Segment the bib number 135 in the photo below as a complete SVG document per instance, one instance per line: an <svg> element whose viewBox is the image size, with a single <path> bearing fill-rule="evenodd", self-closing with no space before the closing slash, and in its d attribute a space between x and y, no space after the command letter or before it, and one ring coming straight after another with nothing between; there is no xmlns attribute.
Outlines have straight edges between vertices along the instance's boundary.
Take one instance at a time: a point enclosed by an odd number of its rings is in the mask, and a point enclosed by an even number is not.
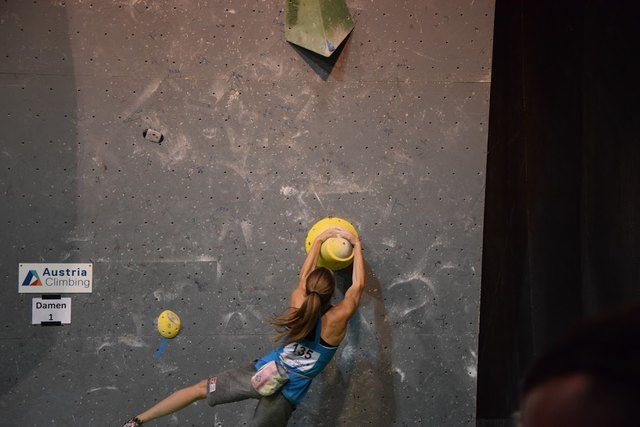
<svg viewBox="0 0 640 427"><path fill-rule="evenodd" d="M313 356L313 350L301 345L297 343L293 344L292 345L292 353L293 353L297 356L302 357L306 359L311 359Z"/></svg>
<svg viewBox="0 0 640 427"><path fill-rule="evenodd" d="M311 369L319 359L319 353L305 346L298 343L293 343L286 346L281 357L282 359L288 366L300 369L302 371L306 371Z"/></svg>

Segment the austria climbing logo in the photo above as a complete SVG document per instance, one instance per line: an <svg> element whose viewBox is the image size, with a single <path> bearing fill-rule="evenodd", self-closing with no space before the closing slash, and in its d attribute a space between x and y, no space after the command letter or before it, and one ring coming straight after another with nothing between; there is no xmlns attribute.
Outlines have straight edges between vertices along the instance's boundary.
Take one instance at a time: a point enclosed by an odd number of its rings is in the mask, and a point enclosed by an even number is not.
<svg viewBox="0 0 640 427"><path fill-rule="evenodd" d="M44 294L49 293L53 294L68 293L92 293L92 264L88 263L83 264L59 263L20 263L18 275L18 293L39 293Z"/></svg>
<svg viewBox="0 0 640 427"><path fill-rule="evenodd" d="M42 282L41 282L37 272L36 270L29 270L22 284L22 286L42 286Z"/></svg>

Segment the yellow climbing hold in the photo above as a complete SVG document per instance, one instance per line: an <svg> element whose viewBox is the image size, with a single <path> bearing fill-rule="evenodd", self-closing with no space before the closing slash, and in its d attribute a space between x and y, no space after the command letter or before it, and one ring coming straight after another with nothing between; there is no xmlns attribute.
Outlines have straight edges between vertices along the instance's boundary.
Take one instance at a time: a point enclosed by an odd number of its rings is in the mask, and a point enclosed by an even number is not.
<svg viewBox="0 0 640 427"><path fill-rule="evenodd" d="M177 314L170 310L164 310L158 318L157 324L158 330L161 335L166 338L174 338L179 333L181 326L181 320Z"/></svg>
<svg viewBox="0 0 640 427"><path fill-rule="evenodd" d="M318 260L317 265L326 267L332 270L338 270L349 266L353 261L353 249L351 244L345 239L341 237L333 237L328 239L323 243ZM312 226L307 235L305 248L308 253L316 237L328 228L339 227L352 232L357 236L359 236L354 226L344 219L335 217L329 217L321 220Z"/></svg>

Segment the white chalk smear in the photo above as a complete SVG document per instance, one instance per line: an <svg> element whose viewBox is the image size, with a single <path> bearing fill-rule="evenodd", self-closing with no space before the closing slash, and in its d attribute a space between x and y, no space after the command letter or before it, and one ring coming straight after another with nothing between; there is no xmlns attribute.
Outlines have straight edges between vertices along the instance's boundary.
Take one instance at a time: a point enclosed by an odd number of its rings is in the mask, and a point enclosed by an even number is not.
<svg viewBox="0 0 640 427"><path fill-rule="evenodd" d="M96 352L97 353L98 353L106 347L110 347L114 345L114 343L109 341L106 341L97 347Z"/></svg>
<svg viewBox="0 0 640 427"><path fill-rule="evenodd" d="M82 242L91 241L93 237L89 236L71 236L67 238L64 240L68 243L77 242Z"/></svg>
<svg viewBox="0 0 640 427"><path fill-rule="evenodd" d="M172 301L177 299L187 285L186 283L179 283L174 285L174 292L169 292L163 289L158 289L153 292L153 294L157 301Z"/></svg>
<svg viewBox="0 0 640 427"><path fill-rule="evenodd" d="M226 314L223 319L224 319L224 324L225 328L227 327L231 319L234 315L236 315L240 318L244 325L245 322L246 324L246 317L242 312L238 311L234 311Z"/></svg>
<svg viewBox="0 0 640 427"><path fill-rule="evenodd" d="M428 260L428 256L426 256L421 259L413 270L399 277L390 284L388 288L390 290L399 285L414 283L422 283L435 295L435 287L431 279L425 276L422 272L426 267ZM429 302L429 297L426 292L418 294L422 297L420 301L414 304L404 308L401 312L402 316L405 316L410 313L425 306Z"/></svg>
<svg viewBox="0 0 640 427"><path fill-rule="evenodd" d="M349 364L354 360L356 351L353 345L349 344L348 345L344 347L342 352L341 355L341 362Z"/></svg>
<svg viewBox="0 0 640 427"><path fill-rule="evenodd" d="M282 188L281 186L280 193L283 195L287 197L290 197L296 194L297 194L297 190L295 188L288 186L283 186Z"/></svg>
<svg viewBox="0 0 640 427"><path fill-rule="evenodd" d="M280 193L285 196L288 197L296 196L296 200L298 201L298 206L299 208L294 211L296 212L287 211L288 216L295 214L294 219L300 222L310 222L311 216L309 207L305 201L303 197L307 194L306 191L299 191L292 187L288 186L284 186L280 188ZM314 193L315 197L319 199L317 194L315 191L311 191Z"/></svg>
<svg viewBox="0 0 640 427"><path fill-rule="evenodd" d="M223 271L222 270L222 264L221 262L217 262L216 269L216 278L217 282L219 282L222 276Z"/></svg>
<svg viewBox="0 0 640 427"><path fill-rule="evenodd" d="M126 334L121 336L118 338L118 343L123 344L130 347L139 348L146 347L147 345L146 343L139 338L130 334Z"/></svg>
<svg viewBox="0 0 640 427"><path fill-rule="evenodd" d="M103 390L108 390L115 391L119 390L117 387L113 386L107 386L103 387L100 387L94 388L87 390L87 394L88 394Z"/></svg>
<svg viewBox="0 0 640 427"><path fill-rule="evenodd" d="M189 262L218 262L218 259L214 257L205 255L199 255L192 261Z"/></svg>
<svg viewBox="0 0 640 427"><path fill-rule="evenodd" d="M455 269L459 268L453 263L451 262L447 262L442 264L439 266L439 269Z"/></svg>
<svg viewBox="0 0 640 427"><path fill-rule="evenodd" d="M396 286L400 284L408 283L414 281L423 282L431 291L435 291L435 287L430 279L422 274L419 270L417 270L406 274L395 280L389 285L389 290Z"/></svg>
<svg viewBox="0 0 640 427"><path fill-rule="evenodd" d="M298 203L300 208L299 211L299 215L296 216L296 220L300 222L301 221L305 223L311 222L311 212L307 204L304 200L305 192L299 192L297 196Z"/></svg>
<svg viewBox="0 0 640 427"><path fill-rule="evenodd" d="M143 91L139 97L128 107L120 114L125 122L128 119L141 107L144 102L156 92L162 81L160 78L156 78L151 80L151 81Z"/></svg>
<svg viewBox="0 0 640 427"><path fill-rule="evenodd" d="M465 368L468 376L472 378L476 378L477 376L477 367L474 365L470 365Z"/></svg>
<svg viewBox="0 0 640 427"><path fill-rule="evenodd" d="M226 223L223 223L220 231L218 237L218 242L222 242L226 237L230 227L229 223L225 222Z"/></svg>
<svg viewBox="0 0 640 427"><path fill-rule="evenodd" d="M248 221L244 220L240 222L240 226L242 231L246 246L249 248L253 247L252 246L252 230L253 232L252 224Z"/></svg>
<svg viewBox="0 0 640 427"><path fill-rule="evenodd" d="M163 374L171 372L174 372L178 370L178 366L168 364L164 362L158 362L157 367L160 371Z"/></svg>
<svg viewBox="0 0 640 427"><path fill-rule="evenodd" d="M191 147L191 143L189 138L182 134L177 134L173 139L172 144L165 144L169 147L167 154L160 156L162 161L166 166L174 164L187 158L187 155L192 152Z"/></svg>
<svg viewBox="0 0 640 427"><path fill-rule="evenodd" d="M323 205L322 201L318 195L317 192L313 191L315 192L313 192L321 207L324 209L324 205Z"/></svg>
<svg viewBox="0 0 640 427"><path fill-rule="evenodd" d="M469 350L470 353L472 358L473 358L473 362L465 367L468 376L472 378L477 378L477 353L473 350Z"/></svg>
<svg viewBox="0 0 640 427"><path fill-rule="evenodd" d="M215 128L206 128L204 129L203 130L203 136L207 139L212 139L216 137L217 133L217 129Z"/></svg>
<svg viewBox="0 0 640 427"><path fill-rule="evenodd" d="M396 247L397 241L395 238L383 238L382 240L382 244L389 247L394 248Z"/></svg>
<svg viewBox="0 0 640 427"><path fill-rule="evenodd" d="M394 372L398 373L400 376L400 381L403 382L404 382L406 376L404 372L398 368L396 368L398 367L394 368Z"/></svg>

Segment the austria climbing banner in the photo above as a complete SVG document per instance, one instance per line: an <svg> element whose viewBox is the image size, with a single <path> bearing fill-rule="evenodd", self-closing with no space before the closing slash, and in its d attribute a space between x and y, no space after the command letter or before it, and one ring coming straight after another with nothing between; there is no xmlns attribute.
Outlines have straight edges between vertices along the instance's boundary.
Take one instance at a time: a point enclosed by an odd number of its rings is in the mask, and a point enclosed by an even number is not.
<svg viewBox="0 0 640 427"><path fill-rule="evenodd" d="M92 263L76 264L66 263L62 264L44 263L19 263L18 286L18 293L25 293L51 294L70 293L92 293Z"/></svg>

